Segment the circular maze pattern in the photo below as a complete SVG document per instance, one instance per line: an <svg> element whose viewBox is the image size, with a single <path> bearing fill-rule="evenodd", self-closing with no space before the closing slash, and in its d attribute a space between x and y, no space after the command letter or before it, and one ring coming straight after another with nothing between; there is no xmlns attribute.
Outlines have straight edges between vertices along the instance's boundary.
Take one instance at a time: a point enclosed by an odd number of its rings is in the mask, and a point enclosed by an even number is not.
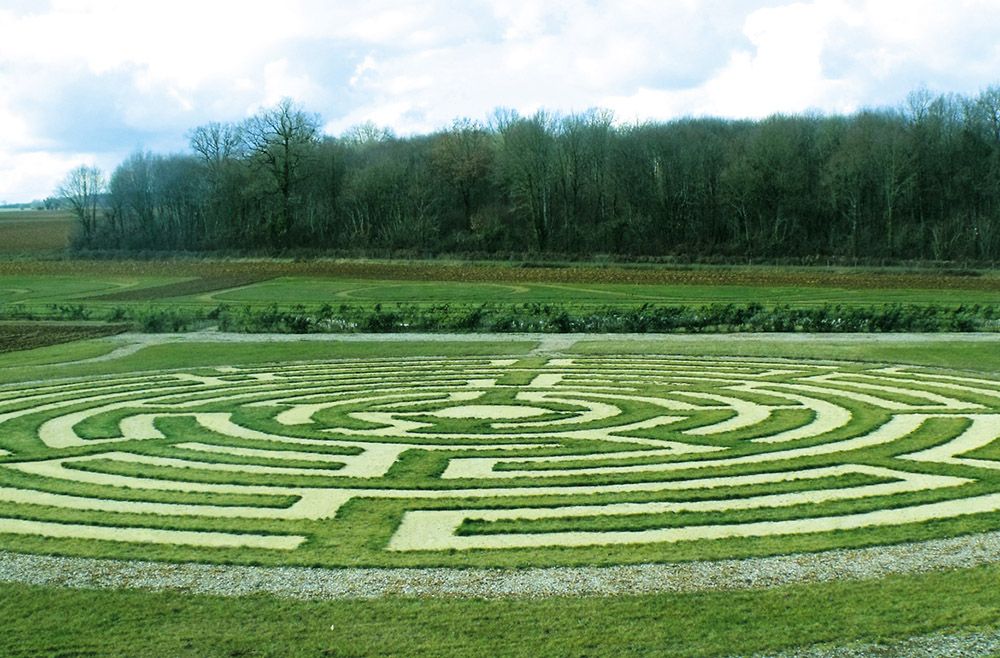
<svg viewBox="0 0 1000 658"><path fill-rule="evenodd" d="M1000 380L911 368L805 361L675 357L582 357L578 358L424 358L348 360L255 367L226 367L44 382L0 388L0 546L22 551L50 551L205 560L237 558L296 564L487 564L498 556L520 554L520 563L556 564L598 549L605 562L671 558L680 546L713 546L712 556L754 551L783 552L793 538L807 538L807 548L899 541L933 525L938 536L1000 526Z"/></svg>

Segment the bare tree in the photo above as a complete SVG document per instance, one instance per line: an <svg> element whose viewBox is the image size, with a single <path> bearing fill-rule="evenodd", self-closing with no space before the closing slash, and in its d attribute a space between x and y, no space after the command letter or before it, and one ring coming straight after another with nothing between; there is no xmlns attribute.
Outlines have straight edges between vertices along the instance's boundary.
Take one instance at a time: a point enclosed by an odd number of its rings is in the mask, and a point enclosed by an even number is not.
<svg viewBox="0 0 1000 658"><path fill-rule="evenodd" d="M80 222L85 240L89 240L95 235L99 207L102 201L102 196L107 190L107 181L101 170L94 166L81 165L70 172L57 189L56 195L65 199Z"/></svg>
<svg viewBox="0 0 1000 658"><path fill-rule="evenodd" d="M994 145L1000 145L1000 85L993 85L982 91L978 98L971 102L974 115L978 120Z"/></svg>
<svg viewBox="0 0 1000 658"><path fill-rule="evenodd" d="M190 134L190 146L198 154L208 167L210 171L214 176L225 162L242 155L243 139L240 126L226 123L213 122L194 129Z"/></svg>
<svg viewBox="0 0 1000 658"><path fill-rule="evenodd" d="M552 221L552 200L556 166L554 160L554 134L557 124L555 117L542 111L537 112L532 118L521 118L515 111L499 110L494 115L494 125L499 135L499 162L500 170L506 181L514 208L529 218L535 233L538 249L543 252L548 248Z"/></svg>
<svg viewBox="0 0 1000 658"><path fill-rule="evenodd" d="M286 98L273 108L263 111L247 120L242 127L244 143L252 160L269 174L278 194L280 205L276 221L271 222L272 239L280 241L285 239L293 222L294 189L302 177L305 161L313 155L319 142L320 129L318 116L305 112L290 99Z"/></svg>
<svg viewBox="0 0 1000 658"><path fill-rule="evenodd" d="M362 148L374 144L389 142L396 138L394 133L389 127L381 127L370 120L361 124L355 125L349 128L341 135L340 140L343 144L355 148Z"/></svg>
<svg viewBox="0 0 1000 658"><path fill-rule="evenodd" d="M440 135L434 142L431 153L433 166L456 192L462 201L463 219L463 227L466 231L471 230L471 222L477 193L485 187L492 169L495 155L493 149L491 136L483 127L467 119L455 121L451 129Z"/></svg>

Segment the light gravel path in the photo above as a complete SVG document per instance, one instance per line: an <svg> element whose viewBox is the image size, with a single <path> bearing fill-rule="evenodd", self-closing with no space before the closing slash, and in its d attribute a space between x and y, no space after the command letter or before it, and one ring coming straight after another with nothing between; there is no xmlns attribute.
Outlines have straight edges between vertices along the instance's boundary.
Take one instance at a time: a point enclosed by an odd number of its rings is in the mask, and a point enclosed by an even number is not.
<svg viewBox="0 0 1000 658"><path fill-rule="evenodd" d="M754 654L751 658L979 658L1000 654L1000 630L989 630L981 632L938 633L879 643L855 643L844 645L819 645L773 653Z"/></svg>
<svg viewBox="0 0 1000 658"><path fill-rule="evenodd" d="M662 342L667 350L671 344L712 343L801 342L889 344L938 342L943 341L1000 344L1000 333L888 333L884 334L856 333L833 334L827 333L744 333L722 334L666 334L644 333L599 334L503 333L434 333L266 334L231 333L208 330L194 332L170 334L125 333L98 339L115 345L113 350L100 356L50 365L74 365L105 362L133 355L148 346L194 342L242 343L279 342L488 342L500 345L517 342L534 342L538 344L528 354L533 355L562 354L579 342L602 341L617 342Z"/></svg>
<svg viewBox="0 0 1000 658"><path fill-rule="evenodd" d="M302 334L233 333L206 330L194 332L169 334L122 333L104 339L149 344L159 344L177 342L286 342L309 341L358 342L403 342L412 341L447 342L500 342L539 341L558 347L570 346L579 341L658 341L688 343L693 342L756 342L762 340L786 342L810 341L891 343L952 341L973 342L1000 342L1000 333L985 332L921 333L714 333L667 334L647 333L369 333L324 333Z"/></svg>
<svg viewBox="0 0 1000 658"><path fill-rule="evenodd" d="M79 588L169 590L228 596L265 594L294 599L370 599L391 596L468 598L535 598L553 596L604 596L676 592L756 590L800 583L821 583L845 579L868 580L895 574L914 574L971 567L1000 562L1000 531L960 537L891 546L826 551L822 553L672 564L647 564L605 567L558 567L515 569L395 568L351 568L335 569L162 563L69 557L42 556L0 552L0 582Z"/></svg>

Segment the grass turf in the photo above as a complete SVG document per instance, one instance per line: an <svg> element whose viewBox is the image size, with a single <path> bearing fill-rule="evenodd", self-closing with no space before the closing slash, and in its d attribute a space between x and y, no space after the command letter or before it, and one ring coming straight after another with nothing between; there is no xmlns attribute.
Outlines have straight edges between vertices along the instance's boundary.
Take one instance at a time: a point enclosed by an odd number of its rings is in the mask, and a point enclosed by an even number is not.
<svg viewBox="0 0 1000 658"><path fill-rule="evenodd" d="M956 296L955 290L911 288L895 289L776 285L766 281L754 284L729 284L715 285L697 282L624 284L576 283L470 283L458 286L448 282L359 281L350 279L290 278L272 280L214 294L188 298L194 300L236 303L267 304L277 299L306 304L420 303L425 304L530 303L568 305L576 307L599 306L637 306L645 303L670 304L740 303L787 304L794 306L810 306L831 303L858 305L877 305L889 303L919 304L1000 303L1000 290L964 290Z"/></svg>
<svg viewBox="0 0 1000 658"><path fill-rule="evenodd" d="M710 656L770 651L821 642L877 641L939 631L996 628L1000 605L994 586L1000 581L1000 567L991 566L945 573L891 577L873 581L788 586L766 591L682 594L631 597L493 601L388 599L364 602L303 602L264 597L228 598L134 591L82 591L0 584L0 610L3 656L59 655L294 656L462 656L479 653L504 656L623 655ZM0 379L14 382L26 374L88 375L199 363L252 364L275 360L360 356L482 353L490 344L403 343L198 345L161 345L120 360L76 366L21 368L30 363L92 354L101 342L85 342L25 353L0 356ZM678 342L580 342L574 349L579 353L708 353L872 360L1000 371L992 344L955 341L847 343L832 341ZM503 345L503 351L522 354L533 345Z"/></svg>
<svg viewBox="0 0 1000 658"><path fill-rule="evenodd" d="M1000 581L1000 567L990 566L958 571L866 581L787 586L768 590L601 598L557 598L537 600L428 600L394 598L370 601L298 601L264 597L228 598L169 592L64 590L20 585L0 585L4 656L269 656L631 656L646 655L688 657L742 655L812 644L884 641L940 631L996 628L1000 607L994 585Z"/></svg>

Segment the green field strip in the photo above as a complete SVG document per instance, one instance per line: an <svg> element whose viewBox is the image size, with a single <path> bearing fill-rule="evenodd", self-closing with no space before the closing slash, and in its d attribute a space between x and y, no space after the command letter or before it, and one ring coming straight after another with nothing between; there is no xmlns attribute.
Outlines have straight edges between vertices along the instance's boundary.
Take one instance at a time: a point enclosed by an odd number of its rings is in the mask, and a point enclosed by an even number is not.
<svg viewBox="0 0 1000 658"><path fill-rule="evenodd" d="M859 362L876 362L884 364L906 364L992 373L1000 373L1000 350L991 349L992 343L981 344L958 340L904 341L900 344L880 341L877 336L871 336L869 340L845 339L830 334L821 341L785 336L754 336L750 341L727 335L725 341L703 340L677 340L672 335L644 340L579 340L565 351L571 355L612 354L655 357L667 354L724 357L735 359L774 357L810 359L828 359Z"/></svg>
<svg viewBox="0 0 1000 658"><path fill-rule="evenodd" d="M48 537L151 544L185 545L214 548L223 547L231 548L242 547L278 550L291 550L302 544L303 538L292 536L269 536L245 534L233 534L209 532L191 532L142 528L115 528L104 526L93 526L78 524L68 524L0 518L0 534L16 534Z"/></svg>
<svg viewBox="0 0 1000 658"><path fill-rule="evenodd" d="M126 501L187 504L196 505L202 504L220 506L289 507L300 498L296 495L267 493L226 493L203 491L163 491L145 488L93 484L56 477L46 477L11 469L0 469L0 487L16 490L115 501Z"/></svg>
<svg viewBox="0 0 1000 658"><path fill-rule="evenodd" d="M509 360L510 356L527 353L538 344L534 341L505 341L499 344L481 341L466 342L462 341L346 342L241 342L237 343L189 342L148 346L131 355L105 363L33 369L29 371L3 369L4 356L0 354L0 382L36 381L42 377L54 379L73 378L89 379L95 376L113 376L117 374L152 373L199 370L209 367L245 367L251 364L264 366L277 363L285 368L287 362L316 361L374 358L376 363L386 364L393 359L416 357L420 360L428 360L427 355L460 358L481 356ZM178 367L178 363L192 363L194 367Z"/></svg>
<svg viewBox="0 0 1000 658"><path fill-rule="evenodd" d="M82 340L76 340L26 349L21 344L16 352L0 353L0 381L6 381L11 374L15 374L25 379L32 379L31 374L47 366L51 369L63 367L72 362L107 356L117 347L111 341L87 337Z"/></svg>
<svg viewBox="0 0 1000 658"><path fill-rule="evenodd" d="M276 299L285 299L304 304L348 304L414 302L421 304L472 304L485 301L507 303L569 303L582 306L631 305L646 303L688 304L693 303L740 303L751 301L809 306L826 303L870 304L899 303L954 303L954 291L916 288L908 289L876 288L861 290L831 287L747 285L649 284L619 285L614 284L536 283L501 284L469 283L459 286L447 281L433 282L363 281L340 279L298 278L280 278L226 292L212 294L206 301L266 304ZM961 293L964 303L1000 303L1000 293L994 290L965 290ZM192 296L189 301L202 301Z"/></svg>
<svg viewBox="0 0 1000 658"><path fill-rule="evenodd" d="M970 498L830 517L798 518L785 521L749 521L742 523L616 531L563 531L552 533L535 533L462 536L455 533L455 523L465 519L464 513L440 516L436 513L411 512L404 519L389 545L390 550L407 551L520 548L531 548L545 546L573 547L593 545L621 545L804 534L839 531L890 525L916 524L950 517L1000 512L1000 493Z"/></svg>
<svg viewBox="0 0 1000 658"><path fill-rule="evenodd" d="M134 277L92 278L68 275L20 276L0 275L0 303L9 304L30 304L78 301L92 295L142 287L156 286L178 281L178 277Z"/></svg>
<svg viewBox="0 0 1000 658"><path fill-rule="evenodd" d="M929 495L922 484L890 478L887 471L882 478L870 477L880 482L860 484L857 476L832 476L813 482L807 487L796 487L785 493L759 493L742 491L718 499L678 500L643 502L621 502L572 506L516 508L498 508L472 512L473 521L466 520L456 531L459 535L540 533L569 531L588 532L611 530L637 530L684 527L690 525L724 525L817 518L832 514L846 515L872 509L896 509L921 502L942 500L940 495ZM956 478L943 481L942 486L959 486L969 481ZM921 497L907 499L897 494L920 490ZM897 496L890 501L886 496Z"/></svg>

